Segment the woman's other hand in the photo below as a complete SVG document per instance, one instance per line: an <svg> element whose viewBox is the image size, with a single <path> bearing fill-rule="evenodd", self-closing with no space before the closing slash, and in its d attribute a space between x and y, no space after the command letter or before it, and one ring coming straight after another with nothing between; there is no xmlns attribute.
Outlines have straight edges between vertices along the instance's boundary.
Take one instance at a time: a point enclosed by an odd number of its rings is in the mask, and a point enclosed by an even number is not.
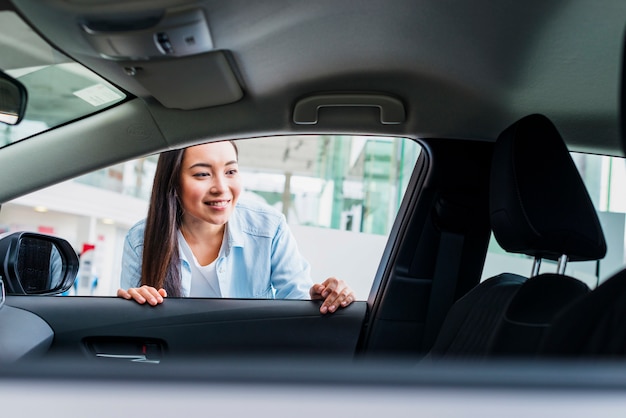
<svg viewBox="0 0 626 418"><path fill-rule="evenodd" d="M162 303L167 296L167 292L162 288L157 290L156 288L149 286L145 285L138 288L130 288L126 290L122 289L118 289L117 293L117 297L123 298L129 300L133 300L140 304L148 303L150 305L155 306Z"/></svg>
<svg viewBox="0 0 626 418"><path fill-rule="evenodd" d="M310 296L312 300L323 300L320 310L321 314L334 313L337 309L347 307L356 299L351 288L342 280L333 277L326 279L322 284L314 284L310 289Z"/></svg>

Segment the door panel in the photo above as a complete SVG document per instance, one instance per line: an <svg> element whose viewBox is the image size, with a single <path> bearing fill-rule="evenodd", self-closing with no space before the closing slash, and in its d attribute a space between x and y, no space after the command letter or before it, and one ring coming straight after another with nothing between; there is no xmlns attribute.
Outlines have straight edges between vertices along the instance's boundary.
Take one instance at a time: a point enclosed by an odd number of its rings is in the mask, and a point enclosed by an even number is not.
<svg viewBox="0 0 626 418"><path fill-rule="evenodd" d="M302 354L310 353L346 356L353 356L367 311L366 302L357 302L333 314L321 315L319 311L320 302L295 300L253 300L231 299L169 298L161 305L154 307L112 297L57 297L13 296L7 298L7 305L29 311L46 321L54 332L54 339L48 354L79 354L96 357L123 358L127 355L129 360L141 361L141 354L147 354L147 359L214 354L276 354L282 352Z"/></svg>

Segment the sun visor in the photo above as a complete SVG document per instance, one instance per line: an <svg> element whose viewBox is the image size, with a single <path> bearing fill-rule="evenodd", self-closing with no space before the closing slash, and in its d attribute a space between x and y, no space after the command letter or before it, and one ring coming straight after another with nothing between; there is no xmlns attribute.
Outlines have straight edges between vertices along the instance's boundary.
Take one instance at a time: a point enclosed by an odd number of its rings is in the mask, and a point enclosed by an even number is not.
<svg viewBox="0 0 626 418"><path fill-rule="evenodd" d="M244 94L225 50L215 50L204 12L200 9L186 9L171 11L155 11L134 15L117 16L113 15L104 16L100 15L85 18L79 23L87 40L102 58L114 61L122 68L123 72L164 106L170 108L189 110L231 103L240 100Z"/></svg>
<svg viewBox="0 0 626 418"><path fill-rule="evenodd" d="M123 66L125 72L139 83L155 98L165 107L188 110L233 103L242 98L243 92L232 69L224 51L215 51L207 53L188 57L165 60L143 61L122 61L118 63Z"/></svg>

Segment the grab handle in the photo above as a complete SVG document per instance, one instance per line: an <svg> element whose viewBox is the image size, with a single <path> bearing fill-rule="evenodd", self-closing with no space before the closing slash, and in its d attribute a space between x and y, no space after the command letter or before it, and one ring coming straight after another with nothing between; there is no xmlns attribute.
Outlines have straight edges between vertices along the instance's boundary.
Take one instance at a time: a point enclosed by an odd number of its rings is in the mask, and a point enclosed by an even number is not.
<svg viewBox="0 0 626 418"><path fill-rule="evenodd" d="M330 94L316 95L304 98L299 101L294 108L293 121L297 124L317 124L319 109L323 107L376 107L380 109L380 120L381 124L399 124L405 122L405 110L401 101L395 98L386 95L378 94L353 94Z"/></svg>

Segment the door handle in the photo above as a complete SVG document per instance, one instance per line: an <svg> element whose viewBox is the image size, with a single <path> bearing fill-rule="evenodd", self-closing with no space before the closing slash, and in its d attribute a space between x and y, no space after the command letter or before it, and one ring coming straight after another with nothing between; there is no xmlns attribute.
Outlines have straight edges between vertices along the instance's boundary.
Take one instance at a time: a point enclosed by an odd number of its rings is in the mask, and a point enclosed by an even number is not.
<svg viewBox="0 0 626 418"><path fill-rule="evenodd" d="M160 340L147 340L135 338L105 337L92 337L85 340L85 345L89 353L96 358L107 359L111 359L141 363L159 364L165 351L165 343Z"/></svg>
<svg viewBox="0 0 626 418"><path fill-rule="evenodd" d="M157 359L148 359L145 355L125 354L114 354L100 353L96 353L96 357L104 358L123 359L133 362L159 364L161 360Z"/></svg>

